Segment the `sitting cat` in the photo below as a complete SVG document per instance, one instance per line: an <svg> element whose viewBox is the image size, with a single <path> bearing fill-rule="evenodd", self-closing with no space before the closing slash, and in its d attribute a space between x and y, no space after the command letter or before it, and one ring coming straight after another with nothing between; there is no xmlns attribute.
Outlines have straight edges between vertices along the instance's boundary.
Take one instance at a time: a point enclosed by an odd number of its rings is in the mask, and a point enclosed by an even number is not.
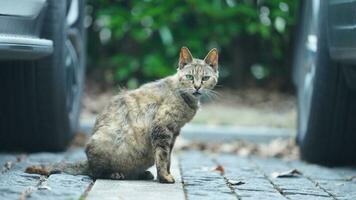
<svg viewBox="0 0 356 200"><path fill-rule="evenodd" d="M218 81L218 51L214 48L208 53L204 60L193 58L188 48L182 46L180 54L177 73L173 75L154 82L148 83L135 90L127 91L121 91L118 95L114 96L106 107L97 118L93 131L85 150L87 157L87 161L71 164L54 165L46 168L49 174L62 171L71 174L86 174L96 178L125 179L154 179L153 175L146 169L156 164L158 180L163 183L175 183L174 179L170 172L170 159L173 146L181 128L194 117L199 107L199 98L202 93L210 93ZM38 167L34 166L27 169L27 173L38 173L47 174Z"/></svg>

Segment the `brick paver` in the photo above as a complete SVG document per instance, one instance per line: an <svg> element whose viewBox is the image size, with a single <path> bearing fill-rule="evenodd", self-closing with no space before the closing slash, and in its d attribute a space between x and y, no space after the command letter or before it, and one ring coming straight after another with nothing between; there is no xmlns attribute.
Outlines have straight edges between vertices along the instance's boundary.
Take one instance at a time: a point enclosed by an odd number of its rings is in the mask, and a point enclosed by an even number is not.
<svg viewBox="0 0 356 200"><path fill-rule="evenodd" d="M209 196L209 199L296 199L319 199L323 200L332 199L356 199L356 168L330 168L309 164L299 161L291 161L289 162L274 158L244 157L239 157L235 155L224 154L208 155L201 152L194 151L181 153L181 160L183 179L186 192L189 200L200 199L205 195ZM277 178L270 176L274 172L284 172L292 169L296 169L301 172L301 175L288 178ZM219 165L224 167L224 173L222 174L212 169ZM229 184L240 182L245 183L240 185L235 185Z"/></svg>
<svg viewBox="0 0 356 200"><path fill-rule="evenodd" d="M83 149L76 149L74 150L70 150L64 153L35 153L27 155L23 154L0 154L0 164L2 164L0 168L0 199L75 199L79 199L92 182L92 180L87 176L76 176L65 174L55 174L48 177L32 174L24 173L25 168L31 165L38 164L47 164L57 162L64 160L71 162L85 159Z"/></svg>
<svg viewBox="0 0 356 200"><path fill-rule="evenodd" d="M175 156L173 156L171 166L171 172L177 182L174 184L161 184L154 180L146 181L134 180L122 181L108 180L98 179L95 183L88 195L87 199L90 200L98 200L96 199L105 200L157 200L163 200L167 199L172 200L184 200L184 194L183 190L182 181L179 169L178 161ZM156 178L156 170L153 166L149 169Z"/></svg>
<svg viewBox="0 0 356 200"><path fill-rule="evenodd" d="M309 164L299 161L285 161L274 158L242 157L230 154L210 154L197 151L183 151L176 154L179 161L174 163L174 173L178 177L176 185L163 185L153 181L111 181L101 180L95 183L89 193L88 199L117 199L131 199L147 197L158 199L163 196L178 200L183 199L193 200L200 199L208 200L250 199L318 199L322 200L337 199L356 199L356 168L348 167L330 168ZM38 153L26 155L22 154L0 154L0 199L81 199L86 190L90 189L93 180L86 176L74 176L66 174L55 174L48 177L23 173L25 167L35 164L46 164L65 160L71 162L86 159L82 148L60 153ZM298 176L287 178L277 178L270 176L274 172L284 172L295 168L302 173ZM224 169L224 173L214 169L218 166ZM110 195L110 191L116 194Z"/></svg>

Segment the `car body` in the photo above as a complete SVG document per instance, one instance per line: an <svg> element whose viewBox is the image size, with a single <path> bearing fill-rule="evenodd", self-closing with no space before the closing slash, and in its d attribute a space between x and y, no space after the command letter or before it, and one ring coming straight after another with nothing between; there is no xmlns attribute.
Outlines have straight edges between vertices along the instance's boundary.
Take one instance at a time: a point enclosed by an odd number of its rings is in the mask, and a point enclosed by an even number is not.
<svg viewBox="0 0 356 200"><path fill-rule="evenodd" d="M64 149L77 130L80 110L80 101L84 78L85 58L84 0L0 0L0 85L2 97L0 101L0 150L18 150L37 151L50 150L55 151Z"/></svg>
<svg viewBox="0 0 356 200"><path fill-rule="evenodd" d="M50 55L53 51L53 41L46 39L40 39L40 33L45 15L47 4L47 0L29 0L25 1L13 0L2 0L0 10L0 49L0 59L35 59Z"/></svg>
<svg viewBox="0 0 356 200"><path fill-rule="evenodd" d="M356 162L356 118L356 13L356 0L303 0L300 4L299 20L297 27L297 34L295 46L294 67L293 77L298 93L298 128L297 141L300 146L301 154L302 158L308 161L327 165L348 164Z"/></svg>

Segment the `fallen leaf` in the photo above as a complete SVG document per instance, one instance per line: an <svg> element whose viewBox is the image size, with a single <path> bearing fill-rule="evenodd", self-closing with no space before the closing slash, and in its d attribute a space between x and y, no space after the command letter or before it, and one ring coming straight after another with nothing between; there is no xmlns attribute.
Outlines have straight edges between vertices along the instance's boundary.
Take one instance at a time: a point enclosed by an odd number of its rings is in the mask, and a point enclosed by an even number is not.
<svg viewBox="0 0 356 200"><path fill-rule="evenodd" d="M334 185L339 186L344 186L346 184L343 182L341 183L337 183Z"/></svg>
<svg viewBox="0 0 356 200"><path fill-rule="evenodd" d="M228 184L234 186L242 185L246 183L242 181L228 180Z"/></svg>
<svg viewBox="0 0 356 200"><path fill-rule="evenodd" d="M34 174L38 174L47 176L51 175L50 174L49 168L48 170L45 166L38 166L34 165L36 166L31 166L26 168L25 171L25 173Z"/></svg>
<svg viewBox="0 0 356 200"><path fill-rule="evenodd" d="M221 165L219 165L213 170L216 171L220 172L220 174L224 174L224 167Z"/></svg>
<svg viewBox="0 0 356 200"><path fill-rule="evenodd" d="M288 160L293 160L298 159L299 155L298 147L293 140L280 139L276 139L269 142L270 143L265 143L257 144L246 141L239 140L228 142L229 143L223 142L212 142L208 143L199 141L184 141L184 143L176 146L176 150L196 150L209 152L214 153L231 153L236 154L240 156L244 156L255 155L265 157L275 157L282 158Z"/></svg>
<svg viewBox="0 0 356 200"><path fill-rule="evenodd" d="M7 161L4 165L4 167L8 170L10 170L12 168L13 164L13 162L11 161Z"/></svg>
<svg viewBox="0 0 356 200"><path fill-rule="evenodd" d="M52 190L51 187L50 187L46 185L40 185L38 188L38 190Z"/></svg>
<svg viewBox="0 0 356 200"><path fill-rule="evenodd" d="M302 174L301 172L296 169L292 169L292 170L281 172L273 172L271 175L271 177L276 178L286 178L297 177Z"/></svg>

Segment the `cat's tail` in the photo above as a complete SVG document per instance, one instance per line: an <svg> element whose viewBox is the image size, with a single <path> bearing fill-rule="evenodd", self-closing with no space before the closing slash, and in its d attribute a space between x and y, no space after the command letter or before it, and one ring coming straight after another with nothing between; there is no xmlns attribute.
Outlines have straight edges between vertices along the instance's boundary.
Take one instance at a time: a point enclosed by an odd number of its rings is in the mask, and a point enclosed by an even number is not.
<svg viewBox="0 0 356 200"><path fill-rule="evenodd" d="M91 175L87 161L78 161L80 162L72 163L58 163L46 166L47 165L36 165L27 167L25 171L26 173L35 174L45 175L48 176L52 174L65 173L73 175Z"/></svg>

